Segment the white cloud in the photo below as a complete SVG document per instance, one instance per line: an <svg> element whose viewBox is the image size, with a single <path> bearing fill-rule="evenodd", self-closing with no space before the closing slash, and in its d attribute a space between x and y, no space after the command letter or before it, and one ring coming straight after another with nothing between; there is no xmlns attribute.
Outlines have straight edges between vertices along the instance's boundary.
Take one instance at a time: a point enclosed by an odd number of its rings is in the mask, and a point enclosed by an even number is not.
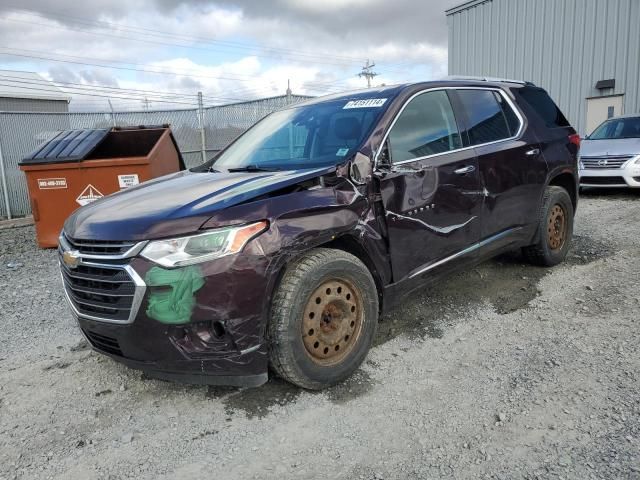
<svg viewBox="0 0 640 480"><path fill-rule="evenodd" d="M315 13L331 11L333 12L346 10L347 9L363 7L374 8L374 4L378 4L386 0L326 0L320 1L298 0L285 0L285 3L294 8L303 11Z"/></svg>
<svg viewBox="0 0 640 480"><path fill-rule="evenodd" d="M34 69L52 79L86 85L98 85L165 93L170 92L193 95L200 90L213 101L254 98L284 93L289 79L294 93L317 95L343 89L363 87L367 82L356 76L366 58L377 61L375 84L422 80L446 74L446 26L444 10L457 0L395 0L328 0L310 2L305 0L220 0L214 3L204 0L141 0L134 2L126 0L59 0L54 7L45 0L23 0L23 11L0 5L0 52L11 53L0 57L0 68ZM161 70L172 75L160 75L139 70ZM66 62L38 59L29 56L52 57ZM82 102L105 105L103 100L95 99ZM105 69L96 65L106 63L118 68ZM139 98L128 103L140 104ZM135 97L134 92L123 96Z"/></svg>

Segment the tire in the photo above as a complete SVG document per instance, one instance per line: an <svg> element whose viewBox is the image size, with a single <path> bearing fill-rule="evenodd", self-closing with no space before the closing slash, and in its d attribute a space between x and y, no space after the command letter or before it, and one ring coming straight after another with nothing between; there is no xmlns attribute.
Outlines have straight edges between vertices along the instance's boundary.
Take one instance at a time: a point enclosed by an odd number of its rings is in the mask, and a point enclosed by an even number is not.
<svg viewBox="0 0 640 480"><path fill-rule="evenodd" d="M349 377L361 364L367 355L376 333L378 318L378 297L375 282L370 272L357 257L339 250L320 248L311 251L289 264L274 294L268 331L271 368L282 378L305 389L319 390L340 382Z"/></svg>
<svg viewBox="0 0 640 480"><path fill-rule="evenodd" d="M551 267L561 263L565 258L569 249L573 232L574 214L573 205L568 193L564 188L556 186L549 186L545 190L539 212L536 239L536 243L522 249L524 257L531 263L535 265Z"/></svg>

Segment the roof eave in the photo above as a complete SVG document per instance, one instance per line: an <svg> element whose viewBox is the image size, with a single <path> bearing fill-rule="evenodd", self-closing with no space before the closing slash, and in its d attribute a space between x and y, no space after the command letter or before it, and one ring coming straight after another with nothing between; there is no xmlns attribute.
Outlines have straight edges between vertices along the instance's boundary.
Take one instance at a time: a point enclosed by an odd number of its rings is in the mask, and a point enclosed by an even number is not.
<svg viewBox="0 0 640 480"><path fill-rule="evenodd" d="M470 0L464 2L445 11L445 15L448 16L458 13L476 6L485 3L491 2L494 0Z"/></svg>
<svg viewBox="0 0 640 480"><path fill-rule="evenodd" d="M58 101L64 101L70 104L71 96L49 95L40 95L18 94L13 94L9 92L5 93L0 92L0 98L7 98L29 100L35 100Z"/></svg>

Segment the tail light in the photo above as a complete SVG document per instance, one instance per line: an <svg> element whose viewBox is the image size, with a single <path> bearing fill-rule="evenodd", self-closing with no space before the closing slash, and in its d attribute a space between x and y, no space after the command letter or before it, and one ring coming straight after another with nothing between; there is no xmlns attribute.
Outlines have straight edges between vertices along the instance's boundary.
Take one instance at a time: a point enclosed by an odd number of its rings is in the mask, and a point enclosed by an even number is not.
<svg viewBox="0 0 640 480"><path fill-rule="evenodd" d="M581 140L580 135L578 134L573 134L568 137L570 143L575 145L578 149L580 148Z"/></svg>

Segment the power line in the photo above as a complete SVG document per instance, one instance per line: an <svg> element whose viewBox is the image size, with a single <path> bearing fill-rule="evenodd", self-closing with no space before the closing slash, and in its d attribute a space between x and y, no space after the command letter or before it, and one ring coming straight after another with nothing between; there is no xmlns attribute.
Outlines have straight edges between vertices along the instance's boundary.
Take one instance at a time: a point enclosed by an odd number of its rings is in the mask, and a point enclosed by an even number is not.
<svg viewBox="0 0 640 480"><path fill-rule="evenodd" d="M72 94L77 95L81 95L93 97L120 99L132 100L139 99L144 99L144 96L140 97L125 96L113 95L102 95L98 93L88 93L85 91L78 92L73 90ZM193 105L197 104L193 102L186 102L175 100L169 100L155 99L154 102L167 103L174 104ZM52 93L50 89L33 87L24 86L20 86L19 88L38 92ZM0 82L0 86L9 87L15 87L15 84L6 84Z"/></svg>
<svg viewBox="0 0 640 480"><path fill-rule="evenodd" d="M29 77L8 75L0 72L0 79L7 81L13 81L16 83L23 83L39 85L48 85L52 83L63 88L73 88L111 90L118 92L152 94L161 96L172 97L194 97L197 95L177 92L173 92L149 90L135 89L126 88L104 85L98 85L82 83L67 82L55 80L38 79Z"/></svg>
<svg viewBox="0 0 640 480"><path fill-rule="evenodd" d="M194 95L182 97L174 98L159 96L154 94L150 95L146 93L128 93L126 90L122 92L114 92L94 91L90 86L82 85L89 88L87 89L79 87L65 87L68 94L89 97L88 99L80 99L81 103L74 98L72 100L74 104L84 105L95 104L105 105L109 99L114 99L125 100L135 102L138 107L140 102L147 109L149 109L149 104L154 102L172 105L187 105L192 107L197 105L197 101L183 101ZM7 76L0 75L0 86L13 87L40 93L52 93L51 88L44 88L49 86L46 80L39 81L17 80L12 76L8 76L9 80L6 80ZM241 102L248 100L243 98L222 97L206 96L207 101L216 100L221 100Z"/></svg>
<svg viewBox="0 0 640 480"><path fill-rule="evenodd" d="M24 12L48 21L50 17L58 17L68 22L70 19L77 23L100 28L115 28L139 35L145 35L153 37L170 38L186 41L217 45L229 48L248 50L255 52L256 46L239 42L223 41L206 37L183 35L140 27L133 27L117 23L102 21L93 21L83 18L60 14L45 10L47 17L43 16L41 12L24 8L13 7L10 11L19 12ZM297 57L305 57L315 63L343 66L361 62L360 58L337 55L331 55L281 47L265 46L259 47L261 51L280 53L278 55L252 54L258 57L278 58L282 56ZM74 28L64 24L54 25L34 22L4 17L7 21L32 24L49 28L73 30L93 35L111 36L117 38L124 38L132 40L191 49L214 51L220 51L196 46L153 41L143 38L126 37L109 33L100 33ZM405 61L406 62L392 63L388 64L386 70L402 72L389 67L408 65L415 65L415 62ZM336 60L342 63L326 62L327 58Z"/></svg>
<svg viewBox="0 0 640 480"><path fill-rule="evenodd" d="M16 87L21 88L21 84L40 86L47 86L52 83L58 85L71 93L79 91L86 91L110 94L119 94L153 98L159 98L165 100L175 99L179 100L192 99L198 98L196 94L189 94L133 89L126 89L117 87L82 84L67 82L52 81L27 78L0 74L0 80L13 83ZM207 98L212 100L235 101L242 101L246 98L213 96L208 94Z"/></svg>
<svg viewBox="0 0 640 480"><path fill-rule="evenodd" d="M226 77L198 74L187 73L176 71L166 71L150 70L148 66L119 60L107 59L92 59L92 58L63 54L54 54L59 56L77 60L71 60L47 57L41 52L33 50L4 47L0 47L0 49L27 53L0 52L0 54L21 57L73 64L111 69L116 69L166 75L191 77L198 78L205 78L243 82L254 80L256 78L247 76L235 77ZM92 63L93 60L109 63L115 63L146 68L138 68Z"/></svg>
<svg viewBox="0 0 640 480"><path fill-rule="evenodd" d="M254 45L247 44L240 42L222 41L214 38L198 36L192 36L139 27L132 27L127 25L104 21L93 21L83 18L57 14L51 11L47 11L48 16L61 18L67 21L72 19L79 23L90 25L106 26L110 28L117 28L134 32L148 34L154 36L178 38L190 41L199 41L214 44L219 44L227 46L233 46L254 49ZM269 50L287 52L312 56L325 56L313 52L305 51L298 49L270 46L264 47ZM353 57L332 55L331 58L348 60L352 62L359 62L363 59ZM47 18L41 16L39 11L25 9L23 8L14 8L14 10L19 10L34 13L41 18Z"/></svg>
<svg viewBox="0 0 640 480"><path fill-rule="evenodd" d="M237 42L223 41L205 37L181 35L138 27L131 27L123 24L101 21L92 21L75 17L64 16L48 12L48 17L59 17L67 21L72 20L76 23L102 28L114 28L138 35L145 35L153 37L170 38L186 41L217 45L228 48L256 51L256 46ZM260 47L262 51L277 53L281 56L298 57L313 59L315 63L323 63L346 66L363 61L353 57L315 53L301 50L270 46ZM105 32L99 33L72 27L68 25L55 25L5 17L4 20L12 22L32 24L54 29L63 29L82 32L94 35L108 36L118 38L125 38L136 41L188 48L212 51L212 48L196 47L190 45L162 42L141 38L128 37ZM15 12L26 12L40 18L47 19L34 10L19 8L11 8ZM275 55L255 54L255 56L265 56L273 59ZM327 58L336 60L341 63L327 62Z"/></svg>
<svg viewBox="0 0 640 480"><path fill-rule="evenodd" d="M85 57L58 54L58 56L77 60L71 60L63 58L55 58L51 56L45 56L39 52L31 50L1 47L0 49L9 50L4 52L0 51L0 55L5 55L23 58L35 59L56 62L109 69L140 72L162 75L195 78L203 78L230 81L245 83L246 82L255 81L254 77L244 79L233 77L226 77L202 74L194 74L177 71L164 71L152 70L148 68L135 68L143 65L114 60L102 60L106 62L119 63L126 65L135 65L136 67L113 65L108 65L97 63L90 61L79 61L82 60L92 60ZM313 81L307 84L314 85ZM16 52L28 52L26 53L14 53ZM273 82L269 85L273 86Z"/></svg>
<svg viewBox="0 0 640 480"><path fill-rule="evenodd" d="M131 41L164 46L168 46L194 50L222 53L228 53L223 50L197 46L172 43L133 37L102 32L95 32L85 29L73 28L67 25L59 26L37 22L32 22L25 20L7 18L3 18L4 21L33 25L58 30L66 30L78 32L89 35L101 37L109 37L121 40L123 39ZM332 57L311 57L304 55L304 62L308 62L311 60L316 63L339 66L348 66L356 62L342 62L338 63L325 60ZM284 56L297 61L302 61L296 58L301 55L284 54L276 55L270 55L251 53L252 56L264 58L280 58Z"/></svg>

